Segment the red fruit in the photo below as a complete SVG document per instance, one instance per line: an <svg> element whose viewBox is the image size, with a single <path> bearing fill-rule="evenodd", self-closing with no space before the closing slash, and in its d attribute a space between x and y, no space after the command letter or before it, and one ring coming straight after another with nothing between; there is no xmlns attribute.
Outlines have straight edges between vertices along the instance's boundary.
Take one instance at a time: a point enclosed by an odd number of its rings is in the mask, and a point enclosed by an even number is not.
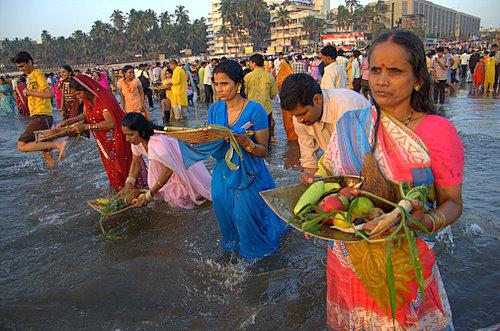
<svg viewBox="0 0 500 331"><path fill-rule="evenodd" d="M355 198L352 193L353 192L353 188L351 187L343 187L338 193L344 196L350 201L351 201Z"/></svg>
<svg viewBox="0 0 500 331"><path fill-rule="evenodd" d="M318 206L319 208L328 213L329 213L334 210L340 210L344 211L347 209L344 204L341 198L336 194L332 194L330 195L329 195L324 198L323 199Z"/></svg>

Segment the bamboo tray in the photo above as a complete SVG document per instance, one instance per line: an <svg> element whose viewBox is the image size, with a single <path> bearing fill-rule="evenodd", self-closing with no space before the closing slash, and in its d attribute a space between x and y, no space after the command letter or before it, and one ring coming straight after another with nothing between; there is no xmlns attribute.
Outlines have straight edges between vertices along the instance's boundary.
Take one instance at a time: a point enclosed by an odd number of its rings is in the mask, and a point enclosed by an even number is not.
<svg viewBox="0 0 500 331"><path fill-rule="evenodd" d="M33 132L35 136L35 141L38 142L42 142L73 135L74 133L72 126L64 126L66 127L48 129L44 130L37 130Z"/></svg>
<svg viewBox="0 0 500 331"><path fill-rule="evenodd" d="M273 211L277 215L285 222L294 228L302 232L300 220L294 217L293 209L301 195L311 185L306 183L299 183L301 184L290 185L260 192L261 196L265 202ZM353 242L362 240L362 238L352 233L347 233L331 228L328 224L323 224L315 234L309 233L312 236L325 240L335 240L349 242ZM354 187L358 187L363 183L363 178L358 176L335 176L317 179L326 182L337 182L343 187L347 186Z"/></svg>
<svg viewBox="0 0 500 331"><path fill-rule="evenodd" d="M165 127L164 130L155 130L154 133L161 134L176 138L185 142L193 144L198 144L211 142L216 141L222 139L226 139L230 137L230 131L216 128L209 125L202 128L192 129L194 128L176 127Z"/></svg>
<svg viewBox="0 0 500 331"><path fill-rule="evenodd" d="M114 212L108 213L103 210L103 208L102 204L98 203L96 198L87 202L88 205L98 212L103 216L108 217L121 213L130 209L137 208L139 208L136 206L131 204L119 210ZM145 193L148 191L144 189L139 189L141 190L137 190L141 193ZM118 196L119 195L114 195L109 198L117 198Z"/></svg>

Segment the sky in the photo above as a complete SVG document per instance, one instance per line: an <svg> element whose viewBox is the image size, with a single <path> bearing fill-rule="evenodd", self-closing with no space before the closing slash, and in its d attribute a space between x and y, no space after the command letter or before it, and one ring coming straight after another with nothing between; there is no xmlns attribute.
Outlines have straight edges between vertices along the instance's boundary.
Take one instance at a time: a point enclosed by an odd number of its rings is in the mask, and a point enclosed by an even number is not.
<svg viewBox="0 0 500 331"><path fill-rule="evenodd" d="M177 5L183 5L188 9L191 20L205 16L211 9L211 0L0 0L0 39L6 38L11 39L17 37L21 38L28 37L39 40L42 30L46 30L54 37L62 36L67 37L77 30L89 32L95 20L100 20L109 24L111 14L116 8L126 13L133 8L137 10L153 9L158 15L166 10L173 13ZM481 27L500 27L499 0L432 0L433 3L473 15L481 18ZM333 8L345 2L340 0L330 0L330 6ZM376 0L360 0L362 5Z"/></svg>

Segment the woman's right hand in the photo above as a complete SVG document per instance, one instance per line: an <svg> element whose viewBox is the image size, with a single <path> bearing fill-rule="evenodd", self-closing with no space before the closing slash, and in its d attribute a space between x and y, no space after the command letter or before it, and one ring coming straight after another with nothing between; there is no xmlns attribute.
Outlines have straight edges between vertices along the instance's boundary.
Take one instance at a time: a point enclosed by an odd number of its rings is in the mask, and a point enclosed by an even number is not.
<svg viewBox="0 0 500 331"><path fill-rule="evenodd" d="M117 193L120 196L124 196L131 192L134 188L131 186L127 184Z"/></svg>
<svg viewBox="0 0 500 331"><path fill-rule="evenodd" d="M60 122L56 125L56 128L61 128L67 126L68 124L67 125L68 121L66 120L64 120Z"/></svg>

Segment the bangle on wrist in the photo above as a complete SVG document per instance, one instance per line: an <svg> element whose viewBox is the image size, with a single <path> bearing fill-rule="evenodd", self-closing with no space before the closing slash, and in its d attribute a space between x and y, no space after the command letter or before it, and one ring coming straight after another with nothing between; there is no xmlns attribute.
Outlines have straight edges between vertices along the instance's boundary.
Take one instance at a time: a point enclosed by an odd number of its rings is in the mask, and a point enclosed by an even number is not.
<svg viewBox="0 0 500 331"><path fill-rule="evenodd" d="M256 148L256 144L251 140L250 139L250 144L246 146L244 146L244 148L248 153L252 153Z"/></svg>
<svg viewBox="0 0 500 331"><path fill-rule="evenodd" d="M136 177L131 175L130 174L127 178L125 183L128 183L132 185L133 186L134 186L136 181Z"/></svg>
<svg viewBox="0 0 500 331"><path fill-rule="evenodd" d="M426 213L425 215L429 218L431 219L432 225L432 230L429 231L432 233L436 232L437 228L436 227L436 221L434 217L431 213Z"/></svg>

